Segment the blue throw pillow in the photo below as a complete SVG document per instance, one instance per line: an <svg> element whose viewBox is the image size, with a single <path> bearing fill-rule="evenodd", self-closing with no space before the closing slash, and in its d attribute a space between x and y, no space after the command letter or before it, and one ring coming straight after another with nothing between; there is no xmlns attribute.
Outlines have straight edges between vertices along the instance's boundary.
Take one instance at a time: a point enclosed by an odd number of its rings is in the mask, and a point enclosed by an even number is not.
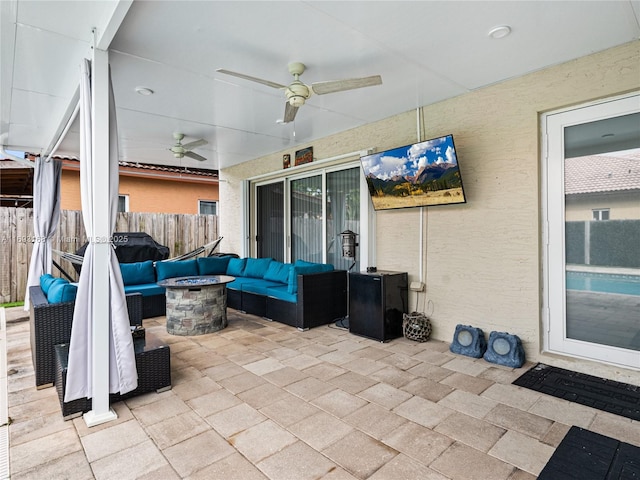
<svg viewBox="0 0 640 480"><path fill-rule="evenodd" d="M334 267L330 264L321 264L318 263L309 265L306 266L294 265L290 270L288 285L288 293L293 294L297 294L297 276L301 275L319 273L333 271Z"/></svg>
<svg viewBox="0 0 640 480"><path fill-rule="evenodd" d="M288 284L290 271L293 265L289 264L286 264L275 260L270 263L268 268L263 277L266 280Z"/></svg>
<svg viewBox="0 0 640 480"><path fill-rule="evenodd" d="M247 258L245 267L244 272L244 276L248 277L257 278L263 279L264 275L273 259L269 258Z"/></svg>
<svg viewBox="0 0 640 480"><path fill-rule="evenodd" d="M235 277L239 277L243 276L246 262L246 258L231 258L229 261L226 274Z"/></svg>
<svg viewBox="0 0 640 480"><path fill-rule="evenodd" d="M225 274L227 271L228 264L231 257L223 257L212 257L198 258L197 263L199 275L218 275Z"/></svg>
<svg viewBox="0 0 640 480"><path fill-rule="evenodd" d="M50 274L45 274L40 277L40 285L41 289L45 296L47 295L51 285L59 278L54 277Z"/></svg>
<svg viewBox="0 0 640 480"><path fill-rule="evenodd" d="M56 277L49 285L47 293L47 299L51 292L51 288L56 285L61 284L65 284L69 283L68 280L62 278L58 278Z"/></svg>
<svg viewBox="0 0 640 480"><path fill-rule="evenodd" d="M62 279L58 279L62 282L55 282L51 285L49 289L49 293L47 299L50 304L71 302L75 300L77 292L77 285L72 285L67 281Z"/></svg>
<svg viewBox="0 0 640 480"><path fill-rule="evenodd" d="M155 271L153 265L153 263L150 259L149 261L130 263L124 263L120 265L123 281L125 286L134 285L141 285L151 283L155 283Z"/></svg>
<svg viewBox="0 0 640 480"><path fill-rule="evenodd" d="M193 260L169 261L160 261L156 262L156 266L157 280L159 281L169 278L191 276L197 276L198 274L197 262L194 258Z"/></svg>

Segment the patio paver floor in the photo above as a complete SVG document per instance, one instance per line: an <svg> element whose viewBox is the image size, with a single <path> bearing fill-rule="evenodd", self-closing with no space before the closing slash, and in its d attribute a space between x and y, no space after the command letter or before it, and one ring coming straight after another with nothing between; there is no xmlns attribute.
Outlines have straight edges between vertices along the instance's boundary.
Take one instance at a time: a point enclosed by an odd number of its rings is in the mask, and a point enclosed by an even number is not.
<svg viewBox="0 0 640 480"><path fill-rule="evenodd" d="M172 390L160 394L151 393L113 404L119 419L88 429L82 417L63 422L55 388L35 390L29 345L29 323L23 319L10 321L6 328L11 479L23 479L213 479L236 480L267 479L317 480L418 478L423 479L533 479L539 473L572 423L640 446L640 423L529 391L509 383L528 368L510 369L450 353L447 343L432 340L420 344L400 337L385 344L360 337L330 325L302 332L285 325L230 310L227 329L203 336L179 337L167 334L164 317L144 320L145 329L171 346Z"/></svg>

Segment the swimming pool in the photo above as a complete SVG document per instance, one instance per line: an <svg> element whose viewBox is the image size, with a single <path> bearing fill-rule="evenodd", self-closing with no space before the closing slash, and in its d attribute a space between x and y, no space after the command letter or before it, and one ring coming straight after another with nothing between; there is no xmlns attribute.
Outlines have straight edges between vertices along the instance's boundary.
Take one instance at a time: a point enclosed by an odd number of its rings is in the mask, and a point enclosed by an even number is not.
<svg viewBox="0 0 640 480"><path fill-rule="evenodd" d="M566 274L566 288L569 290L577 290L619 294L640 296L640 275L609 274L588 272L578 272L568 271Z"/></svg>

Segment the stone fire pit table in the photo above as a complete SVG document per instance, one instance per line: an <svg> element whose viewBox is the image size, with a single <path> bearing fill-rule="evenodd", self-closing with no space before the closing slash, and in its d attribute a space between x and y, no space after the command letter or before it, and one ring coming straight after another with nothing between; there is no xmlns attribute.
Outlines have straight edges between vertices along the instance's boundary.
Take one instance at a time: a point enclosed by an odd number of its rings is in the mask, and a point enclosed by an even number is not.
<svg viewBox="0 0 640 480"><path fill-rule="evenodd" d="M226 284L235 281L234 277L223 275L180 277L162 280L156 283L166 289L166 327L168 333L176 335L202 335L218 331L227 327L227 314L226 310L227 300Z"/></svg>

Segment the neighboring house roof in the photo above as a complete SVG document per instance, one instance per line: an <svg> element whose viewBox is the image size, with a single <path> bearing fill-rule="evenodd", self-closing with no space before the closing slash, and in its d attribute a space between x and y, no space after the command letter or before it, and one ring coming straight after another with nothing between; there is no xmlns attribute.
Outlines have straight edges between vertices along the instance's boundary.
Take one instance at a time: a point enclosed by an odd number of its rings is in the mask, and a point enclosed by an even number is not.
<svg viewBox="0 0 640 480"><path fill-rule="evenodd" d="M618 156L598 155L570 158L565 159L565 194L578 194L632 190L640 190L640 152Z"/></svg>
<svg viewBox="0 0 640 480"><path fill-rule="evenodd" d="M142 164L133 162L119 161L119 171L120 175L131 176L138 176L152 178L158 178L168 180L203 183L218 183L218 171L204 169L146 164ZM53 158L62 162L63 170L80 170L80 163L78 158L54 156Z"/></svg>
<svg viewBox="0 0 640 480"><path fill-rule="evenodd" d="M168 172L191 175L205 177L218 178L218 170L210 170L193 168L165 166L149 164L143 164L121 161L119 163L120 167L125 167L145 170L163 172Z"/></svg>

